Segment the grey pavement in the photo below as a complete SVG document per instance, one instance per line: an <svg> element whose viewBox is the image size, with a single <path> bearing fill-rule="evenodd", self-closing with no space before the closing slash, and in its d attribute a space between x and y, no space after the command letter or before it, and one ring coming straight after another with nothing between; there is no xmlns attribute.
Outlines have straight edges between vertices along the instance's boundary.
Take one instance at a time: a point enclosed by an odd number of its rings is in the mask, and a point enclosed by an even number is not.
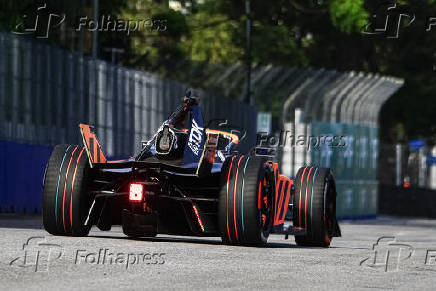
<svg viewBox="0 0 436 291"><path fill-rule="evenodd" d="M0 290L7 290L92 290L103 290L122 289L137 290L152 289L157 290L178 289L200 290L215 289L261 289L268 290L283 289L316 290L320 289L357 290L377 289L436 290L436 220L403 219L383 217L376 220L358 221L341 221L343 237L334 239L330 248L305 248L296 246L293 237L285 241L284 236L272 235L266 248L223 246L219 238L180 237L161 235L153 239L129 239L122 234L120 227L114 227L109 233L93 229L87 238L51 236L42 229L41 217L0 216Z"/></svg>

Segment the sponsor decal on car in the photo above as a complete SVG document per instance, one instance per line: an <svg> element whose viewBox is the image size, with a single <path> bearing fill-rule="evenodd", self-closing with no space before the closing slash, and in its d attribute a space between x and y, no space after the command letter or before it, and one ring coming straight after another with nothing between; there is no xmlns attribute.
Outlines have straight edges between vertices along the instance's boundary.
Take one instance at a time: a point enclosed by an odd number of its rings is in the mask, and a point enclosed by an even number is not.
<svg viewBox="0 0 436 291"><path fill-rule="evenodd" d="M200 152L203 136L203 128L199 126L195 120L194 118L192 121L192 126L191 131L189 136L188 145L194 154L198 156Z"/></svg>

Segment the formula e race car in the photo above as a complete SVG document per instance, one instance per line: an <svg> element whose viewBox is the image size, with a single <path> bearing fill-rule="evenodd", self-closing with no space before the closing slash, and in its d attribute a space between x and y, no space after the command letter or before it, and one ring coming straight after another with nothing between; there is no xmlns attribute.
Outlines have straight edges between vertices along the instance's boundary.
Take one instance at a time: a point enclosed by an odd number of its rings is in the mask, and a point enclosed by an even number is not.
<svg viewBox="0 0 436 291"><path fill-rule="evenodd" d="M135 157L119 161L109 161L103 152L100 144L90 126L81 124L80 129L83 139L83 145L59 145L55 147L49 160L44 177L43 196L43 221L45 230L53 235L86 236L94 224L102 231L109 231L112 225L121 225L124 233L130 237L153 237L159 234L198 236L220 236L225 244L255 246L265 246L270 233L294 235L297 245L329 247L332 237L340 236L340 229L336 217L336 193L334 177L330 169L310 166L301 168L293 180L279 173L278 164L272 161L269 149L257 147L244 156L236 151L241 136L233 132L204 127L202 114L198 99L187 94L183 102L161 126L150 140L142 143L140 153Z"/></svg>

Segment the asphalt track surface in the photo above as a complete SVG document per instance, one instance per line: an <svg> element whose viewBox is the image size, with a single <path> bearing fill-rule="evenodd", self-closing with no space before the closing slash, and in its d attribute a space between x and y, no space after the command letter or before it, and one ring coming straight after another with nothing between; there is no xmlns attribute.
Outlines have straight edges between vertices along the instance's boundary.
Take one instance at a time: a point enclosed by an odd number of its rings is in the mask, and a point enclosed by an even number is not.
<svg viewBox="0 0 436 291"><path fill-rule="evenodd" d="M218 238L200 238L165 236L161 235L153 239L130 239L124 236L118 226L108 233L93 229L88 237L81 238L52 236L43 231L40 217L22 217L0 216L0 290L108 290L124 288L141 290L148 289L160 290L177 289L201 290L212 289L262 289L266 290L287 289L311 290L390 289L415 290L436 290L436 220L382 218L365 221L342 221L341 225L343 237L334 239L329 249L296 247L293 237L285 241L284 236L272 235L267 248L258 248L223 246ZM378 245L374 245L380 237L387 237L380 240Z"/></svg>

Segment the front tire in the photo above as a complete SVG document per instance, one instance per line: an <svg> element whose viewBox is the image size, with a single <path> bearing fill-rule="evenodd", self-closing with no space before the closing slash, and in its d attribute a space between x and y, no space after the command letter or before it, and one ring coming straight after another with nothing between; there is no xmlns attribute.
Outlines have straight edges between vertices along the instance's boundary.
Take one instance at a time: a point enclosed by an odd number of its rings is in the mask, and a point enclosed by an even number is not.
<svg viewBox="0 0 436 291"><path fill-rule="evenodd" d="M89 194L88 188L89 182L89 162L84 146L64 145L57 145L54 149L48 163L44 180L43 193L43 222L45 230L51 234L56 235L85 236L90 232L90 226L84 226L92 200Z"/></svg>
<svg viewBox="0 0 436 291"><path fill-rule="evenodd" d="M223 165L221 174L222 178L218 204L218 222L223 242L227 244L254 246L265 246L273 225L273 218L275 181L273 172L270 165L263 159L259 157L249 156L234 156L226 159Z"/></svg>

